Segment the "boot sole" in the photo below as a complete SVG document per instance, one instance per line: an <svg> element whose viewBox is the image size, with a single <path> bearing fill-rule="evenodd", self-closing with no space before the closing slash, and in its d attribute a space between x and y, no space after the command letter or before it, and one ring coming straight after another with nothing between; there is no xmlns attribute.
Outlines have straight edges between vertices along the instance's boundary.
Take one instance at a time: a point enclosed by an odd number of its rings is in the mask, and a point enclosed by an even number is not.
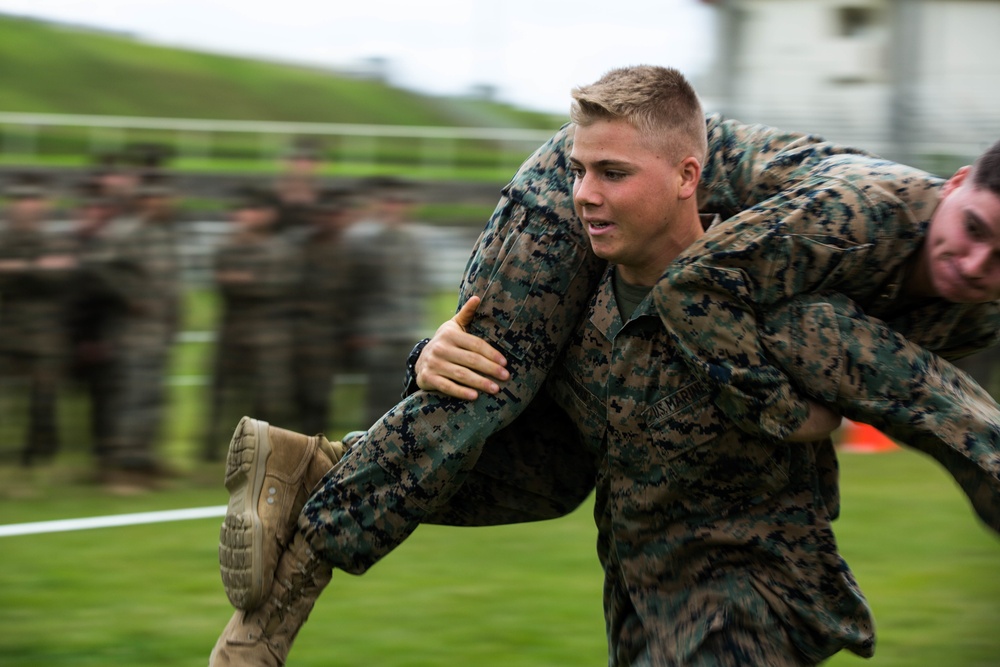
<svg viewBox="0 0 1000 667"><path fill-rule="evenodd" d="M225 485L230 495L227 511L220 530L219 559L223 584L231 604L237 609L253 610L263 602L263 535L262 523L257 510L264 482L267 461L271 453L267 422L244 417L234 431L227 456Z"/></svg>

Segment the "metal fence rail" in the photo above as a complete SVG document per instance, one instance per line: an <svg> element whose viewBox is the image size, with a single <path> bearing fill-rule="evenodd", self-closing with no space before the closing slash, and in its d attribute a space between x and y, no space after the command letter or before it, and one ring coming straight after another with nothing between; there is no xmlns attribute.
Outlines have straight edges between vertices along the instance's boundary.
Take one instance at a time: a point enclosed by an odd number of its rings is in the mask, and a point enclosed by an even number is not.
<svg viewBox="0 0 1000 667"><path fill-rule="evenodd" d="M180 147L179 154L193 153L200 157L211 155L213 134L243 134L260 135L259 150L262 155L274 152L274 140L300 136L327 137L360 142L362 152L373 160L378 140L404 139L421 141L428 156L433 153L431 146L443 145L445 150L436 152L447 155L457 141L488 141L510 149L531 150L551 136L552 131L517 128L500 128L413 126L361 124L201 119L6 112L0 112L3 153L33 158L38 153L37 136L42 128L84 128L89 130L90 149L119 148L125 144L128 131L156 131L172 133L175 147Z"/></svg>

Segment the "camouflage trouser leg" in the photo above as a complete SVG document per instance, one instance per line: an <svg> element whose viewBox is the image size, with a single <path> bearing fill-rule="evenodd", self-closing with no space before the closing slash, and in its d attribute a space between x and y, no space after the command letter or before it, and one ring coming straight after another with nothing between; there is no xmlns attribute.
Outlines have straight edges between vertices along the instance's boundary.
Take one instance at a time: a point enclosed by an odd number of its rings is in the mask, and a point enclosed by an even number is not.
<svg viewBox="0 0 1000 667"><path fill-rule="evenodd" d="M806 667L817 663L808 661L799 654L782 624L769 610L764 609L760 617L753 619L753 623L746 625L734 623L715 633L711 634L695 653L683 662L683 667L743 667L751 665L758 665L770 667Z"/></svg>
<svg viewBox="0 0 1000 667"><path fill-rule="evenodd" d="M294 358L294 410L296 427L301 433L310 434L326 433L330 427L331 401L333 390L334 364L333 351L328 347L317 346L310 341L309 343L298 343L293 350Z"/></svg>
<svg viewBox="0 0 1000 667"><path fill-rule="evenodd" d="M27 440L27 448L24 454L24 459L27 464L34 458L49 459L56 453L59 445L57 418L57 370L52 363L47 363L43 360L37 362L32 372L30 405L29 428Z"/></svg>
<svg viewBox="0 0 1000 667"><path fill-rule="evenodd" d="M94 364L88 368L85 380L85 391L89 398L90 428L93 452L98 459L103 458L107 453L110 440L113 436L115 420L113 398L115 375L116 370L113 362L107 361Z"/></svg>
<svg viewBox="0 0 1000 667"><path fill-rule="evenodd" d="M161 425L166 396L165 379L168 350L166 346L128 348L122 352L122 372L116 391L115 409L117 413L115 426L116 430L107 453L106 464L116 468L135 470L149 470L157 467L158 463L155 447Z"/></svg>
<svg viewBox="0 0 1000 667"><path fill-rule="evenodd" d="M969 498L976 512L987 525L1000 533L1000 408L991 396L963 372L939 356L915 344L879 320L867 316L852 301L840 295L801 297L766 317L761 331L766 349L806 393L836 407L847 418L875 426L906 445L929 454L949 471Z"/></svg>
<svg viewBox="0 0 1000 667"><path fill-rule="evenodd" d="M314 546L337 567L352 572L362 572L404 540L420 522L429 518L448 519L447 501L458 491L479 459L486 439L514 420L537 393L573 330L605 266L591 254L583 231L574 218L545 218L514 201L503 199L488 224L469 263L461 290L460 304L473 294L484 298L471 330L504 352L512 377L497 396L485 396L471 402L446 398L437 393L417 392L392 408L349 453L307 500L300 525Z"/></svg>
<svg viewBox="0 0 1000 667"><path fill-rule="evenodd" d="M778 613L774 611L755 586L755 566L751 562L739 571L713 581L688 581L686 596L703 601L693 609L714 611L691 623L680 610L666 615L667 625L658 624L638 613L633 605L628 584L616 574L609 574L605 580L605 612L609 651L608 667L806 667L817 663L802 655Z"/></svg>
<svg viewBox="0 0 1000 667"><path fill-rule="evenodd" d="M251 370L251 378L253 389L251 413L257 418L278 426L291 427L289 422L294 391L292 373L292 349L290 340L275 340L267 343L257 344L254 351L254 366Z"/></svg>
<svg viewBox="0 0 1000 667"><path fill-rule="evenodd" d="M544 520L562 517L574 511L593 491L596 477L595 459L581 446L576 426L543 390L513 423L488 438L480 457L462 485L447 502L423 519L424 523L460 526L499 525Z"/></svg>

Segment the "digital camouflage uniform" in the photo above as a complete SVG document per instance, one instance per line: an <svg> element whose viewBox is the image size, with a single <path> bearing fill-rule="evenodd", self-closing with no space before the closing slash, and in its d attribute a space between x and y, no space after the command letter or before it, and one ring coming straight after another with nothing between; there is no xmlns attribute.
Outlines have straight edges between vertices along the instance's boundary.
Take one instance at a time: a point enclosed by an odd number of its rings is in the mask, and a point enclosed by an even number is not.
<svg viewBox="0 0 1000 667"><path fill-rule="evenodd" d="M573 211L567 161L573 131L568 125L526 160L505 191L471 256L461 288L460 304L475 294L484 298L470 331L491 343L507 357L511 376L499 393L469 402L419 390L397 405L370 429L363 443L353 448L307 502L299 525L320 554L342 570L361 573L405 539L421 521L460 525L483 525L552 518L574 510L594 488L593 464L565 438L573 424L547 407L544 394L529 409L540 415L556 415L543 422L542 433L555 439L548 450L526 440L521 424L510 425L531 403L570 336L606 266L590 252L589 242ZM704 166L700 202L727 215L779 193L784 181L828 155L846 151L817 137L724 121L716 115L708 116L709 158ZM496 433L489 446L483 448L488 437ZM781 178L770 176L780 167Z"/></svg>
<svg viewBox="0 0 1000 667"><path fill-rule="evenodd" d="M357 292L352 272L352 260L340 230L321 229L310 234L300 248L300 281L294 297L293 340L295 400L296 426L302 433L313 434L326 432L330 425L330 405L334 374L342 366L346 343L347 323L356 318L355 296Z"/></svg>
<svg viewBox="0 0 1000 667"><path fill-rule="evenodd" d="M657 307L696 375L718 388L717 405L743 430L777 440L795 429L807 414L799 390L835 406L845 417L874 425L906 444L932 455L957 479L983 521L1000 532L1000 409L983 389L947 361L996 344L1000 331L1000 303L956 304L937 298L912 298L901 291L909 264L922 243L940 197L941 179L918 170L870 157L846 156L827 159L794 187L715 228L676 259L655 289Z"/></svg>
<svg viewBox="0 0 1000 667"><path fill-rule="evenodd" d="M507 189L469 264L460 301L475 293L485 297L472 330L506 354L513 377L498 394L469 403L418 392L390 412L326 479L306 505L299 525L323 556L342 569L360 573L403 540L420 521L472 525L550 518L572 511L594 486L593 459L566 443L573 423L552 408L546 393L527 404L553 365L605 268L589 252L589 244L573 214L566 168L569 134L564 130L527 161ZM790 449L764 436L754 442L773 443L791 477L783 492L816 515L786 523L789 507L783 494L772 514L750 505L743 516L797 535L797 526L806 526L803 544L759 543L762 553L772 548L772 565L813 543L829 550L817 556L824 565L797 586L764 567L755 572L748 564L741 582L729 578L706 589L685 588L675 597L657 600L655 583L641 579L628 589L653 615L641 618L614 605L633 603L610 588L607 597L610 617L632 620L608 628L612 651L624 662L667 664L671 650L703 657L697 664L713 664L713 653L730 653L733 665L754 654L810 663L844 646L867 656L873 647L868 609L846 570L835 576L838 560L829 523L838 513L836 460L830 441ZM709 117L709 154L699 198L703 208L727 216L766 200L805 177L811 168L827 156L856 152L826 143L815 137L780 133L762 126L746 126ZM910 345L900 336L864 319L860 312L838 303L831 317L859 333L871 323L868 338L876 347L862 352L884 357L881 344ZM774 326L810 330L797 303L784 312L774 309ZM709 411L719 422L698 424L710 438L723 432L725 413L715 405ZM965 488L982 497L980 466L974 463ZM870 381L853 385L859 400L886 387ZM512 420L526 408L544 421ZM778 345L795 338L787 333L770 337ZM681 607L692 614L679 622L672 614ZM970 470L957 456L950 471ZM724 602L732 594L745 605L737 608ZM896 319L904 333L914 321ZM706 642L697 653L699 632ZM938 358L924 353L928 366ZM992 342L970 339L970 346ZM689 572L705 564L692 561ZM617 502L631 503L626 492Z"/></svg>
<svg viewBox="0 0 1000 667"><path fill-rule="evenodd" d="M422 244L408 221L377 221L373 232L352 241L354 287L359 291L356 333L364 342L363 355L367 386L365 405L365 424L374 424L400 400L400 371L415 340L422 334L426 315L425 306L429 290L429 283Z"/></svg>
<svg viewBox="0 0 1000 667"><path fill-rule="evenodd" d="M73 250L77 263L67 290L65 322L70 348L69 374L89 398L89 426L92 450L99 458L105 456L115 432L115 383L119 373L118 352L113 344L116 331L120 328L124 312L124 305L114 285L113 249L108 236L111 228L105 227L94 233L86 234L77 232L73 237Z"/></svg>
<svg viewBox="0 0 1000 667"><path fill-rule="evenodd" d="M30 228L9 227L0 232L0 261L10 260L24 264L20 267L0 269L0 397L3 403L5 441L21 443L21 461L26 464L41 458L49 458L58 450L57 392L66 357L67 343L62 319L64 291L71 275L69 269L41 268L38 263L41 258L54 255L70 256L68 239L53 235L40 227Z"/></svg>
<svg viewBox="0 0 1000 667"><path fill-rule="evenodd" d="M112 262L104 271L125 305L125 312L115 337L120 363L114 402L116 414L113 434L104 468L154 472L159 466L154 449L166 398L165 385L168 357L180 318L180 261L178 241L174 224L168 220L155 221L137 218L118 221L112 237Z"/></svg>
<svg viewBox="0 0 1000 667"><path fill-rule="evenodd" d="M711 386L695 378L677 353L650 297L624 322L613 290L614 268L609 268L580 326L547 384L548 390L580 430L585 450L598 462L594 516L599 530L598 554L605 572L604 594L610 665L690 665L708 657L712 665L811 665L845 647L863 655L872 653L873 627L870 611L837 547L831 527L833 517L820 484L822 474L814 447L745 434L717 407ZM752 635L752 640L739 646L743 657L718 655L722 638L731 642L734 629Z"/></svg>
<svg viewBox="0 0 1000 667"><path fill-rule="evenodd" d="M310 175L286 173L279 176L274 183L274 193L277 198L278 209L275 224L275 231L297 244L307 236L311 225L311 216L321 193L322 184L316 176Z"/></svg>
<svg viewBox="0 0 1000 667"><path fill-rule="evenodd" d="M222 299L222 315L215 352L210 421L204 454L209 460L221 454L217 447L225 441L224 435L243 414L253 414L259 418L277 425L287 424L291 413L292 385L292 300L299 275L295 248L281 235L274 233L261 234L247 240L238 233L218 248L215 259L216 286ZM246 272L251 280L219 280L227 272Z"/></svg>

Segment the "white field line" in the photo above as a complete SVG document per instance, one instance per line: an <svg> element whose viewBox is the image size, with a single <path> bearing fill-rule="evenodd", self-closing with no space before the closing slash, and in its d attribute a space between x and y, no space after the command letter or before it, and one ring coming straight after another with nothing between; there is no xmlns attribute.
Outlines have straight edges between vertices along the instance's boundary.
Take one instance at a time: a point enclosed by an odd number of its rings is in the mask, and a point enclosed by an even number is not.
<svg viewBox="0 0 1000 667"><path fill-rule="evenodd" d="M220 517L224 516L228 506L219 506L115 515L14 524L0 525L0 537L73 531L102 528L127 526L175 521Z"/></svg>

